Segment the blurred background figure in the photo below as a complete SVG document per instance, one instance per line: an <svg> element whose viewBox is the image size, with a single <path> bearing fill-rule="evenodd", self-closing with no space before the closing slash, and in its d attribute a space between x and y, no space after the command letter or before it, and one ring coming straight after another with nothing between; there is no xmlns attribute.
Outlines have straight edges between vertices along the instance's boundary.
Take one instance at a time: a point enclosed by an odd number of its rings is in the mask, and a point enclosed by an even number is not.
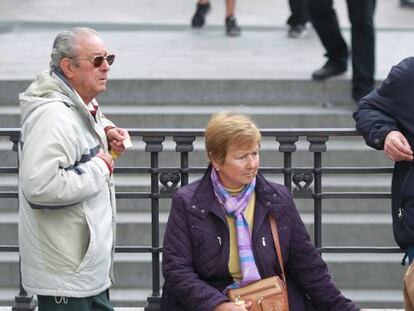
<svg viewBox="0 0 414 311"><path fill-rule="evenodd" d="M352 97L356 103L371 91L374 85L375 57L375 32L373 19L376 4L376 0L347 0L348 15L351 25L352 68L353 69L352 82ZM326 52L327 62L319 69L313 72L312 77L313 80L322 81L334 76L340 75L347 71L347 66L349 54L348 47L341 33L338 20L334 6L333 0L309 0L309 13L312 24L317 33Z"/></svg>
<svg viewBox="0 0 414 311"><path fill-rule="evenodd" d="M410 8L414 9L414 0L400 0L400 6L404 8Z"/></svg>
<svg viewBox="0 0 414 311"><path fill-rule="evenodd" d="M307 4L309 0L289 0L289 5L291 12L291 14L286 22L289 26L288 33L288 37L293 38L300 38L306 36L308 33L307 27L306 25L309 20L309 16Z"/></svg>
<svg viewBox="0 0 414 311"><path fill-rule="evenodd" d="M236 19L234 15L235 9L235 4L236 0L226 0L226 10L225 25L226 35L231 37L235 36L239 36L241 34L241 30L237 23ZM196 7L196 11L192 19L191 24L193 28L201 28L205 25L206 17L207 13L211 10L211 3L207 0L199 0Z"/></svg>

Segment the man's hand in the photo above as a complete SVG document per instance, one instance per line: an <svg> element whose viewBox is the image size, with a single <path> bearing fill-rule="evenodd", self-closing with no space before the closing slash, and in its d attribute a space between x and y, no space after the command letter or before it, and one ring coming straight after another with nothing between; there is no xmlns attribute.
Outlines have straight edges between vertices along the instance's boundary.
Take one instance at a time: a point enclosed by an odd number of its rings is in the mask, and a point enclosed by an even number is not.
<svg viewBox="0 0 414 311"><path fill-rule="evenodd" d="M107 153L103 152L103 151L101 148L96 156L103 160L106 164L110 173L111 174L112 174L114 167L114 161L111 155Z"/></svg>
<svg viewBox="0 0 414 311"><path fill-rule="evenodd" d="M392 131L385 137L384 148L384 152L387 157L394 161L413 161L413 152L407 140L401 132L397 131Z"/></svg>
<svg viewBox="0 0 414 311"><path fill-rule="evenodd" d="M109 146L112 151L118 154L122 154L125 150L125 147L123 143L124 140L130 137L127 130L120 128L115 127L108 130L106 133Z"/></svg>

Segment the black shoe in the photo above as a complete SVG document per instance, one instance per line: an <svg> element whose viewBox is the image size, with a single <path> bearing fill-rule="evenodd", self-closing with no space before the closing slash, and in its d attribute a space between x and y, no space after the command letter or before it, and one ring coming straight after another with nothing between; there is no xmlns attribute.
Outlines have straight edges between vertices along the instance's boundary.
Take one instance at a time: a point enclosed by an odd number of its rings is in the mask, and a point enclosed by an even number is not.
<svg viewBox="0 0 414 311"><path fill-rule="evenodd" d="M204 26L205 22L205 17L209 11L210 9L210 3L208 2L204 4L197 4L196 11L192 19L191 24L193 28L201 28Z"/></svg>
<svg viewBox="0 0 414 311"><path fill-rule="evenodd" d="M345 65L339 65L339 64L328 61L323 67L313 72L312 77L313 80L321 81L329 78L335 76L343 74L347 70L347 66Z"/></svg>
<svg viewBox="0 0 414 311"><path fill-rule="evenodd" d="M308 31L306 25L302 24L297 24L299 25L293 25L289 27L288 33L288 37L293 38L300 38L305 37L308 33Z"/></svg>
<svg viewBox="0 0 414 311"><path fill-rule="evenodd" d="M238 36L241 34L241 30L239 26L237 24L236 20L234 16L229 16L225 19L226 35L229 36Z"/></svg>

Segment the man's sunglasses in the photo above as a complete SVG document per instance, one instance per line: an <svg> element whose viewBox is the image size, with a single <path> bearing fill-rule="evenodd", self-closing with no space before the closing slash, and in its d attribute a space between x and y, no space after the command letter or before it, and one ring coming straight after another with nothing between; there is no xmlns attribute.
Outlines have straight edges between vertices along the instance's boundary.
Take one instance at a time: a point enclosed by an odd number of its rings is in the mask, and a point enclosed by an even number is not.
<svg viewBox="0 0 414 311"><path fill-rule="evenodd" d="M103 63L106 60L109 65L112 65L115 59L115 55L113 54L109 54L105 56L95 56L91 58L72 58L70 59L77 60L85 60L89 61L93 63L94 67L100 67Z"/></svg>

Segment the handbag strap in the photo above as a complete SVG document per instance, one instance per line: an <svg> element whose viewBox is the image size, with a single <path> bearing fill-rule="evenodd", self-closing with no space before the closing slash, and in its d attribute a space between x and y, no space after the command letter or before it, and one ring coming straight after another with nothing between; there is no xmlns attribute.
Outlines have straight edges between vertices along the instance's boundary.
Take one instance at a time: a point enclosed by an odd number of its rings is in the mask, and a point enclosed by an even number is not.
<svg viewBox="0 0 414 311"><path fill-rule="evenodd" d="M285 283L286 283L286 278L285 273L282 256L279 240L279 237L277 229L275 217L270 214L269 215L269 220L271 228L271 230L275 246L277 253L278 260L282 271L282 276Z"/></svg>

